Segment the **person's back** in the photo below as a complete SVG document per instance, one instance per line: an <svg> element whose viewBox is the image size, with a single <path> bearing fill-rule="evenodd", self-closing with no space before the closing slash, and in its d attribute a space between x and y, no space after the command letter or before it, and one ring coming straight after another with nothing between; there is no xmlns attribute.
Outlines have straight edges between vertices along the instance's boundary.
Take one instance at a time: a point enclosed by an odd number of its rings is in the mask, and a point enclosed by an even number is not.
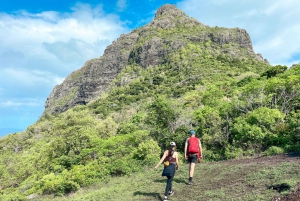
<svg viewBox="0 0 300 201"><path fill-rule="evenodd" d="M175 142L171 142L170 145L169 149L165 151L163 155L158 163L154 168L155 169L164 161L165 166L162 176L166 176L167 178L167 184L165 190L164 197L164 201L166 201L168 200L167 196L171 196L175 193L174 192L172 189L172 182L175 174L175 170L178 170L179 166L178 154L175 150L176 145Z"/></svg>
<svg viewBox="0 0 300 201"><path fill-rule="evenodd" d="M190 137L186 139L184 152L185 154L185 159L190 163L189 168L189 177L188 184L192 185L193 174L194 176L194 170L197 160L199 160L199 162L202 158L202 148L201 143L199 138L195 137L195 131L191 130L193 131L190 131Z"/></svg>

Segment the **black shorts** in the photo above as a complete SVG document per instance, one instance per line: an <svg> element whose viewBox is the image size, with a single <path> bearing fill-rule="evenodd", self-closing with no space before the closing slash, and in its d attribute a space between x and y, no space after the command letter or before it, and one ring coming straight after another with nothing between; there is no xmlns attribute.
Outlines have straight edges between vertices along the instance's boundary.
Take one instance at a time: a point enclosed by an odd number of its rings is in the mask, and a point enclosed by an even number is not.
<svg viewBox="0 0 300 201"><path fill-rule="evenodd" d="M196 163L197 161L197 154L188 154L188 162L191 163Z"/></svg>

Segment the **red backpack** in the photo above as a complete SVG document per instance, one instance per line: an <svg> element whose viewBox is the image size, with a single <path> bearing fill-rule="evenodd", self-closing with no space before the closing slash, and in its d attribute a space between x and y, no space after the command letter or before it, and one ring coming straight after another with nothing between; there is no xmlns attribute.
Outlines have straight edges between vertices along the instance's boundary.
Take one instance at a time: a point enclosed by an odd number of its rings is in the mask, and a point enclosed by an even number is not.
<svg viewBox="0 0 300 201"><path fill-rule="evenodd" d="M196 137L190 137L188 143L188 153L199 153L199 139Z"/></svg>

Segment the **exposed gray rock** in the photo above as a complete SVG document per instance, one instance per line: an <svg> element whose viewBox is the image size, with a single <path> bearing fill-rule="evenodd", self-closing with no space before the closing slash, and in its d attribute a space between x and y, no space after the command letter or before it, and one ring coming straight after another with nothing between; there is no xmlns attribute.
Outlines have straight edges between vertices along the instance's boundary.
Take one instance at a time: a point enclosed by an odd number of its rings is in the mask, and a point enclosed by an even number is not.
<svg viewBox="0 0 300 201"><path fill-rule="evenodd" d="M238 28L230 29L216 27L212 28L206 26L194 19L189 17L182 11L176 8L176 6L167 4L157 10L154 20L148 24L127 34L122 34L119 38L106 48L102 57L87 61L82 68L72 73L66 78L62 84L55 86L45 104L45 114L61 113L76 105L84 105L98 97L107 90L109 85L128 64L135 63L144 68L154 67L165 62L167 55L190 43L198 42L203 43L210 41L216 46L222 47L222 52L230 55L234 57L239 57L242 53L237 46L245 50L245 52L260 61L264 61L261 55L254 53L250 37L248 33L243 29ZM182 33L176 29L192 29L200 30L195 33ZM134 78L128 77L121 80L119 85L124 85L130 82ZM163 31L171 31L167 37L160 34Z"/></svg>
<svg viewBox="0 0 300 201"><path fill-rule="evenodd" d="M62 84L56 86L48 98L45 104L45 113L60 113L76 105L84 105L95 98L101 95L107 88L107 87L111 82L120 72L126 65L128 61L130 50L135 43L138 37L137 33L131 33L126 35L122 35L115 41L109 46L106 49L103 56L100 58L91 60L86 62L84 66L80 69L72 73L66 78Z"/></svg>

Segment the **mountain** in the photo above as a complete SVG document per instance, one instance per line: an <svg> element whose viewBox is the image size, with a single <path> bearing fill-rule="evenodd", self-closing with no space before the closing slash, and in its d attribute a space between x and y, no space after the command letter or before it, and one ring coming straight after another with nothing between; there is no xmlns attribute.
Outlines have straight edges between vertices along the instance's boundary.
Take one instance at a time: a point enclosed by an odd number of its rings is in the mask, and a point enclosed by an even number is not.
<svg viewBox="0 0 300 201"><path fill-rule="evenodd" d="M109 90L109 86L112 82L126 66L135 63L145 69L157 66L166 63L170 54L190 44L204 44L212 46L205 49L210 51L217 55L227 55L234 58L243 58L241 57L253 58L259 61L268 62L259 54L255 54L253 50L251 40L249 34L243 29L236 28L232 29L213 27L213 28L206 26L194 19L188 16L173 5L167 4L158 9L152 22L127 34L123 34L115 41L105 49L103 56L87 61L83 67L69 75L62 84L55 86L45 104L45 114L61 113L76 105L85 105L98 97L105 92Z"/></svg>
<svg viewBox="0 0 300 201"><path fill-rule="evenodd" d="M152 167L158 161L161 154L169 145L170 141L175 141L177 149L182 156L186 138L189 130L196 130L196 136L201 138L205 162L266 155L282 154L288 152L300 152L300 64L294 65L290 68L281 65L271 66L261 55L254 52L249 34L244 30L239 28L209 27L188 16L173 5L167 4L158 9L152 22L129 33L123 35L106 48L103 56L86 62L83 67L69 75L61 85L56 86L47 100L45 112L39 120L22 132L8 135L0 139L0 195L2 200L26 200L41 194L61 196L97 182L105 183L113 177L120 177Z"/></svg>

